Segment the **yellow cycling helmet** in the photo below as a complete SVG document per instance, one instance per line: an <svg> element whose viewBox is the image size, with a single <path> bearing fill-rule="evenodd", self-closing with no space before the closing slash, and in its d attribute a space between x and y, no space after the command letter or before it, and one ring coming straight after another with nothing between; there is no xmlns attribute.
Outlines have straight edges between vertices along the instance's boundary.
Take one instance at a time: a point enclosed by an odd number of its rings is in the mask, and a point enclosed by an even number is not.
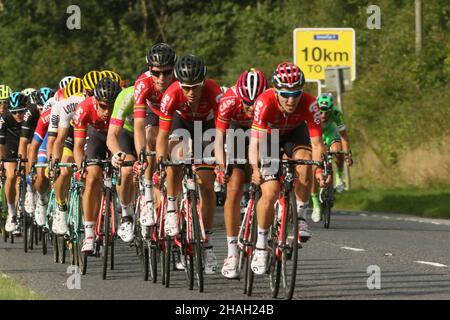
<svg viewBox="0 0 450 320"><path fill-rule="evenodd" d="M104 77L103 73L93 70L85 74L82 81L83 81L83 85L86 90L94 90L94 88L99 81Z"/></svg>
<svg viewBox="0 0 450 320"><path fill-rule="evenodd" d="M83 95L83 92L84 88L82 79L78 78L76 78L71 80L64 90L65 97L68 98L74 95L81 96Z"/></svg>
<svg viewBox="0 0 450 320"><path fill-rule="evenodd" d="M9 86L5 85L1 84L3 85L0 85L0 100L8 100L10 97L12 91L11 90Z"/></svg>
<svg viewBox="0 0 450 320"><path fill-rule="evenodd" d="M113 71L105 70L100 73L102 73L104 77L109 77L119 84L120 86L122 82L122 79L119 74Z"/></svg>

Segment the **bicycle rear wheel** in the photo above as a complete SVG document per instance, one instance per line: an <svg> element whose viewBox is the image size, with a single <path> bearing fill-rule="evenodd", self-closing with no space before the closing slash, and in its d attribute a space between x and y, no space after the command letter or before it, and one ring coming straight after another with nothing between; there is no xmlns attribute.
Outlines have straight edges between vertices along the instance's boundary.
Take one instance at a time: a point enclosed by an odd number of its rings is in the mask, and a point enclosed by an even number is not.
<svg viewBox="0 0 450 320"><path fill-rule="evenodd" d="M28 248L31 250L33 250L34 246L35 237L37 233L36 232L36 227L35 223L31 223L31 224L28 228Z"/></svg>
<svg viewBox="0 0 450 320"><path fill-rule="evenodd" d="M180 253L180 257L181 261L184 261L184 265L185 269L184 269L189 290L193 290L194 282L194 272L193 261L194 261L193 257L188 240L187 225L185 217L189 216L184 211L183 214L181 232L181 248L179 249Z"/></svg>
<svg viewBox="0 0 450 320"><path fill-rule="evenodd" d="M203 269L203 255L201 239L201 233L199 221L198 216L197 203L197 199L194 191L190 189L189 193L190 205L190 213L193 225L194 263L195 261L195 275L196 275L199 292L203 292L204 288Z"/></svg>
<svg viewBox="0 0 450 320"><path fill-rule="evenodd" d="M282 237L282 243L283 243L281 256L282 272L281 271L282 278L282 282L286 299L291 301L295 288L297 272L298 252L298 240L299 242L298 233L297 206L294 192L290 192L289 203L286 209L286 215L284 218L282 230L284 230L284 234Z"/></svg>
<svg viewBox="0 0 450 320"><path fill-rule="evenodd" d="M61 264L65 264L66 256L66 240L64 235L56 235L58 244L58 253L59 261Z"/></svg>

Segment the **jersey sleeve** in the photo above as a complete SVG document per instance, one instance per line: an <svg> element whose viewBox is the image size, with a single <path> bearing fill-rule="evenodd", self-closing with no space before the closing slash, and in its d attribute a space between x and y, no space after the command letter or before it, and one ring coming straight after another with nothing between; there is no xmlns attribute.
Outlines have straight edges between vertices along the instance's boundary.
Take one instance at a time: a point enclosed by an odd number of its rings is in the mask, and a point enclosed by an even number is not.
<svg viewBox="0 0 450 320"><path fill-rule="evenodd" d="M338 131L342 131L346 130L346 129L343 118L343 113L338 110L334 110L333 113L333 120L335 123L337 127Z"/></svg>
<svg viewBox="0 0 450 320"><path fill-rule="evenodd" d="M232 97L226 95L220 100L218 112L216 119L216 128L224 131L228 129L230 125L232 119L233 111L237 104L236 97L230 96Z"/></svg>
<svg viewBox="0 0 450 320"><path fill-rule="evenodd" d="M82 100L77 99L77 97L68 102L61 108L60 113L58 127L64 128L67 129L70 127L73 116L77 106Z"/></svg>
<svg viewBox="0 0 450 320"><path fill-rule="evenodd" d="M152 91L152 86L147 82L150 82L145 80L148 79L145 75L145 74L139 78L136 82L134 88L134 117L135 119L140 118L145 118L146 116L146 99L150 94L151 89Z"/></svg>
<svg viewBox="0 0 450 320"><path fill-rule="evenodd" d="M6 141L6 130L7 130L6 126L6 122L3 117L0 117L0 145L5 145Z"/></svg>
<svg viewBox="0 0 450 320"><path fill-rule="evenodd" d="M74 138L85 139L87 136L87 128L89 120L88 105L84 103L80 103L75 110L74 117L73 116L74 126Z"/></svg>
<svg viewBox="0 0 450 320"><path fill-rule="evenodd" d="M29 140L31 140L38 121L39 119L39 112L36 107L36 109L35 109L30 110L29 108L26 112L24 116L24 120L21 127L20 136L21 138L25 138Z"/></svg>
<svg viewBox="0 0 450 320"><path fill-rule="evenodd" d="M317 102L315 98L311 96L306 101L307 107L307 111L306 120L309 133L310 137L315 137L322 136L322 131L320 115L319 106L318 108Z"/></svg>
<svg viewBox="0 0 450 320"><path fill-rule="evenodd" d="M269 106L265 103L263 99L257 99L255 106L254 117L251 129L251 136L259 140L267 134L271 132L268 124L269 122L269 114L268 110Z"/></svg>
<svg viewBox="0 0 450 320"><path fill-rule="evenodd" d="M58 125L59 123L61 106L62 102L58 102L52 107L51 111L50 122L48 130L48 136L53 136L54 138L57 134Z"/></svg>
<svg viewBox="0 0 450 320"><path fill-rule="evenodd" d="M170 86L166 91L161 101L161 113L159 121L159 130L166 132L170 131L174 113L177 105L178 105L178 101L176 92L178 88L178 84Z"/></svg>
<svg viewBox="0 0 450 320"><path fill-rule="evenodd" d="M41 142L43 141L48 129L49 123L44 121L44 120L46 116L44 111L40 118L39 119L34 133L33 140L39 143L43 143Z"/></svg>
<svg viewBox="0 0 450 320"><path fill-rule="evenodd" d="M126 118L127 117L136 111L136 110L133 111L134 96L134 92L127 92L127 90L123 90L119 95L116 100L114 106L113 112L110 120L110 124L121 127L123 127L125 122Z"/></svg>

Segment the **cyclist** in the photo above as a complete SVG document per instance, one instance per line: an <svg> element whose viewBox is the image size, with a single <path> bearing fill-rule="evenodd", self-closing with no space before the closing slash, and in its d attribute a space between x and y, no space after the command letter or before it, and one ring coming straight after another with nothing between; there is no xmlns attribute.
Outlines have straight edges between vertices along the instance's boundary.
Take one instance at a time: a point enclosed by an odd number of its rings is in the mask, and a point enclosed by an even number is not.
<svg viewBox="0 0 450 320"><path fill-rule="evenodd" d="M350 144L342 114L333 104L333 97L331 93L324 93L318 97L318 103L320 111L322 127L322 137L326 148L334 152L343 151L350 152L344 156L338 153L335 157L336 169L336 189L338 192L342 192L344 188L343 178L342 180L344 160L344 158L350 167L353 163L351 153ZM317 183L313 183L313 187L311 196L313 207L312 218L313 222L319 222L321 218L320 206Z"/></svg>
<svg viewBox="0 0 450 320"><path fill-rule="evenodd" d="M148 71L141 75L136 81L134 87L134 138L137 155L145 148L149 151L155 151L156 140L159 130L160 103L164 93L167 89L175 80L173 72L175 63L177 59L176 53L170 45L163 43L158 43L151 48L147 54L146 59L148 67ZM153 191L152 176L155 169L156 163L153 157L149 157L149 167L145 171L145 210L140 215L140 222L142 226L152 226L156 221L154 214ZM141 171L145 168L138 168L137 163L134 171ZM146 124L149 127L146 132Z"/></svg>
<svg viewBox="0 0 450 320"><path fill-rule="evenodd" d="M134 85L121 91L116 100L112 114L108 131L107 140L107 146L113 155L112 160L113 165L118 168L123 161L136 161L136 155L133 134L134 129L133 125L134 97ZM134 239L133 226L134 217L133 202L135 198L135 185L133 181L133 169L130 167L121 168L121 185L117 187L118 196L122 210L122 219L118 234L124 242L130 242Z"/></svg>
<svg viewBox="0 0 450 320"><path fill-rule="evenodd" d="M39 89L37 96L37 106L43 110L37 124L34 134L33 139L28 148L28 155L27 172L30 172L31 168L34 163L46 163L47 161L46 147L47 141L47 132L50 121L51 109L51 104L47 103L55 93L52 89L44 87L44 88ZM27 191L25 199L25 210L30 213L34 211L35 215L35 220L39 227L43 225L45 217L45 208L43 207L47 202L47 196L50 186L48 179L44 174L45 170L39 167L36 171L36 176L27 175ZM35 189L39 197L38 202L37 210L35 210Z"/></svg>
<svg viewBox="0 0 450 320"><path fill-rule="evenodd" d="M0 116L4 114L8 109L9 104L9 100L11 92L11 88L6 85L0 85Z"/></svg>
<svg viewBox="0 0 450 320"><path fill-rule="evenodd" d="M27 109L26 102L26 96L19 92L13 92L10 97L9 111L0 117L0 159L9 158L17 158L20 136L22 129L22 124L24 120L24 115ZM17 178L15 173L16 163L6 163L4 164L6 171L6 180L4 188L8 209L8 216L5 228L6 232L12 232L18 229L16 221L16 184Z"/></svg>
<svg viewBox="0 0 450 320"><path fill-rule="evenodd" d="M117 73L113 71L108 70L104 70L102 71L101 72L101 77L109 77L115 81L123 88L122 83L123 85L123 81L120 75Z"/></svg>
<svg viewBox="0 0 450 320"><path fill-rule="evenodd" d="M84 76L82 80L84 91L84 95L87 96L93 96L93 93L95 85L103 78L104 78L104 74L100 72L95 70L92 70L87 73Z"/></svg>
<svg viewBox="0 0 450 320"><path fill-rule="evenodd" d="M70 82L72 80L77 77L73 76L66 76L60 80L59 84L59 88L60 90L65 88Z"/></svg>
<svg viewBox="0 0 450 320"><path fill-rule="evenodd" d="M320 122L320 116L315 97L305 92L303 88L305 81L304 75L298 66L292 63L286 62L278 65L272 76L274 88L266 91L258 97L256 102L249 153L251 163L253 167L252 181L261 187L261 197L257 204L258 233L255 253L252 259L251 267L255 274L262 274L266 273L268 260L267 241L269 228L274 218L274 206L278 198L280 190L280 183L278 179L278 169L262 176L258 167L258 162L261 158L260 152L266 143L270 146L273 134L279 132L279 145L270 151L270 157L274 158L279 147L283 147L285 156L294 159L311 159L311 149L313 160L320 161L323 150L322 133ZM306 220L306 210L311 189L310 178L312 174L310 166L297 166L296 170L299 177L295 190L297 201L297 206L299 221L299 234L301 240L308 240L311 236ZM323 186L322 168L315 168L315 176Z"/></svg>
<svg viewBox="0 0 450 320"><path fill-rule="evenodd" d="M74 78L65 88L65 95L67 98L55 104L52 109L51 123L48 130L49 148L51 147L51 155L54 163L58 161L65 163L70 163L74 162L73 151L73 142L74 130L72 124L72 119L76 108L81 102L85 100L83 82L80 78ZM57 205L56 212L52 226L52 231L60 235L64 235L67 231L67 215L68 209L66 203L70 186L70 181L72 174L71 168L61 168L59 176L53 185Z"/></svg>
<svg viewBox="0 0 450 320"><path fill-rule="evenodd" d="M249 166L244 164L234 164L231 177L224 176L225 160L224 151L225 137L228 129L243 129L242 133L250 128L253 120L254 105L255 99L267 89L267 81L263 73L259 70L252 67L241 74L235 86L228 89L220 101L219 110L216 123L215 155L219 165L216 169L216 174L220 183L227 182L227 195L224 207L224 217L227 236L228 254L222 269L222 274L228 278L234 278L238 277L239 252L237 244L238 238L238 230L240 222L240 204L243 194L243 189L246 178L250 176ZM243 141L237 136L232 140L228 139L227 144L227 151L230 152L232 148L234 154L228 155L227 159L232 157L244 159L248 158L248 140L246 136ZM245 142L244 155L237 156L240 142Z"/></svg>
<svg viewBox="0 0 450 320"><path fill-rule="evenodd" d="M178 129L183 129L189 132L194 146L193 151L195 156L197 143L194 142L194 122L200 122L202 126L202 135L207 130L215 127L214 123L217 113L222 92L218 84L214 80L205 79L207 70L206 66L201 58L193 55L185 55L175 64L175 76L179 83L174 83L166 90L161 103L161 114L159 122L159 131L156 144L156 151L157 159L163 158L167 159L170 151L172 155L172 152L177 144L174 140L178 138L172 134L172 142L169 149L169 133ZM217 268L217 262L212 243L212 231L214 214L216 202L214 187L214 165L203 165L196 168L201 197L200 205L206 236L206 241L204 245L205 263L205 274L214 274ZM167 168L167 188L168 200L167 213L165 219L165 231L170 237L179 234L177 207L176 199L181 190L182 170L178 167Z"/></svg>
<svg viewBox="0 0 450 320"><path fill-rule="evenodd" d="M87 98L76 107L75 113L73 118L74 124L74 157L76 163L79 169L85 155L89 158L105 159L107 155L106 137L112 110L116 99L121 90L120 86L115 81L108 77L100 80L94 88L94 96ZM100 207L100 197L103 180L102 169L98 166L94 165L87 168L85 177L79 177L85 179L85 188L83 194L83 204L85 231L85 237L82 249L83 252L92 252L94 247L94 227ZM87 135L90 138L86 141Z"/></svg>

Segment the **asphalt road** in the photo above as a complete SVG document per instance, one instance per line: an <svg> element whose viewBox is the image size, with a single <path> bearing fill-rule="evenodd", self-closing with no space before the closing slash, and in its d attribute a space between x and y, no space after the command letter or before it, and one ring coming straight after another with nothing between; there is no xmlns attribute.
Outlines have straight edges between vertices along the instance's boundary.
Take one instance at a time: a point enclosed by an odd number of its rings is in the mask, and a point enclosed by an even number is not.
<svg viewBox="0 0 450 320"><path fill-rule="evenodd" d="M338 212L332 218L331 229L325 230L321 224L311 224L313 238L301 249L299 259L299 271L294 299L450 299L450 221L425 219L393 214L353 213ZM159 283L143 282L141 266L134 249L120 242L116 252L116 269L109 272L107 280L101 280L101 260L93 258L89 260L88 274L81 277L81 289L69 289L66 283L70 274L67 273L68 263L64 265L53 263L51 248L47 256L43 256L39 246L28 254L23 253L22 238L16 238L14 244L0 242L0 271L13 277L24 285L50 299L176 299L201 300L205 299L220 300L244 300L248 297L242 293L243 281L225 279L220 273L221 265L226 254L225 237L222 208L218 208L216 216L216 230L214 236L214 242L219 263L219 271L216 275L205 277L205 292L189 291L186 286L184 272L172 273L172 287L166 288ZM254 293L252 299L271 299L268 276L255 277Z"/></svg>

